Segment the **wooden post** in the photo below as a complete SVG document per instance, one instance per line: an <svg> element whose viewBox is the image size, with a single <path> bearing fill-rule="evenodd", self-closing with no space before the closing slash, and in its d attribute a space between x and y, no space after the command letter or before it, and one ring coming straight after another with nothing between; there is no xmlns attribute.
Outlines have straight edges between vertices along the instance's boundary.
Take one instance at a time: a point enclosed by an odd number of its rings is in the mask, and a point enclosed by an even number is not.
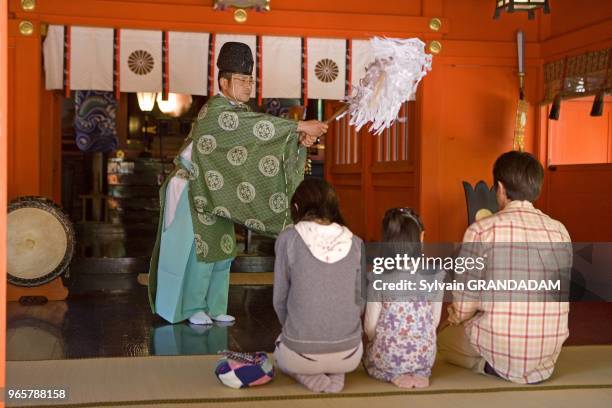
<svg viewBox="0 0 612 408"><path fill-rule="evenodd" d="M7 69L8 64L7 57L8 42L7 33L7 9L8 9L6 0L0 0L0 236L6 237L7 232L6 228L7 214L7 151L8 129L7 122L8 118L7 111L7 100L8 92ZM6 312L6 301L0 302L0 389L5 389L5 378ZM6 239L0 239L0 298L5 298L6 294L6 269L7 265L6 248ZM1 402L0 406L3 407L5 403Z"/></svg>
<svg viewBox="0 0 612 408"><path fill-rule="evenodd" d="M100 222L104 220L102 213L103 197L102 199L103 179L104 172L103 165L104 165L103 160L104 155L100 151L93 154L92 166L93 170L92 175L93 179L92 190L93 197L92 202L92 219L96 222Z"/></svg>

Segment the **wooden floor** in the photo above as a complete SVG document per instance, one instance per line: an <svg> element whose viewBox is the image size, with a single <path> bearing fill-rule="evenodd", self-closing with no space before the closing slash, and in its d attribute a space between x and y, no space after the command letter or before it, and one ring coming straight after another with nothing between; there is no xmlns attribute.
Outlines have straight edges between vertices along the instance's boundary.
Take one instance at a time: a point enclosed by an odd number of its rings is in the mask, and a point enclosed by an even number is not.
<svg viewBox="0 0 612 408"><path fill-rule="evenodd" d="M9 302L7 312L7 360L32 360L163 355L215 354L220 350L227 349L244 351L273 350L273 344L281 329L272 306L272 288L268 286L231 286L229 312L238 318L233 326L214 326L208 329L183 323L171 326L150 311L145 287L140 286L132 293L120 295L90 296L73 297L64 302L49 302L42 306L23 306L16 302ZM601 302L595 303L572 303L570 314L570 336L565 345L612 344L612 303Z"/></svg>

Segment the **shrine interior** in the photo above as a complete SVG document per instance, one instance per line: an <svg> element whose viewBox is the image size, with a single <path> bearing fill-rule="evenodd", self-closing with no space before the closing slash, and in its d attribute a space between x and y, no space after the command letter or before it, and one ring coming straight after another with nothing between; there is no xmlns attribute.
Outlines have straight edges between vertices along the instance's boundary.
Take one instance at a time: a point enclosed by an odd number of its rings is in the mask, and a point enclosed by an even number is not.
<svg viewBox="0 0 612 408"><path fill-rule="evenodd" d="M536 406L608 406L612 397L612 143L612 0L340 0L336 1L244 0L0 0L0 231L8 238L1 243L0 304L0 388L68 387L68 398L44 406L152 406L267 405L443 406L532 404ZM528 152L543 168L543 183L534 207L564 225L573 245L573 265L567 282L568 334L560 353L558 370L546 381L517 385L484 376L471 379L437 359L428 389L406 391L368 377L365 359L355 373L348 374L342 393L310 393L277 368L272 383L233 391L223 386L215 367L222 351L275 353L285 332L276 310L277 234L258 226L259 213L242 223L231 217L236 255L230 266L227 314L236 319L200 325L185 319L173 323L153 311L149 289L158 290L157 261L165 225L166 187L183 171L185 146L193 157L226 148L219 140L207 152L197 139L210 105L219 95L258 118L329 125L302 150L304 163L297 172L305 180L324 180L334 189L345 226L368 246L386 241L383 221L391 208L418 214L424 245L450 245L456 255L469 227L501 210L492 168L498 157L508 151ZM393 121L376 132L371 122L358 129L353 102L382 57L374 55L371 38L417 39L414 53L423 60L422 78L411 79L414 90L394 105ZM252 53L251 98L246 104L227 97L221 88L220 49L235 42L247 44ZM272 174L255 163L257 183L281 176L283 189L293 182L288 169L290 146L275 153L282 166ZM210 171L200 174L183 176L194 222L205 224L190 187L202 179L211 192ZM447 290L434 332L440 334L453 318L452 294ZM285 195L283 228L293 227L292 193ZM270 136L249 130L265 147L275 130ZM196 229L191 256L202 253ZM209 216L222 218L218 207L206 209ZM517 326L509 317L498 330ZM26 404L7 397L6 406ZM220 116L217 127L228 131ZM372 94L390 95L377 87Z"/></svg>

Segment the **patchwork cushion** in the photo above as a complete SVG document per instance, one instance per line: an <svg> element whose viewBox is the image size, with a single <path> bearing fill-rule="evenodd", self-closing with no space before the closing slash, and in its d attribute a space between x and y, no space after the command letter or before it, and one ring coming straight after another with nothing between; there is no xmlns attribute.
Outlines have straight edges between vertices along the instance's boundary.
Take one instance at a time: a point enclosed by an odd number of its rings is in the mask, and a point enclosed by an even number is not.
<svg viewBox="0 0 612 408"><path fill-rule="evenodd" d="M224 352L225 357L219 360L215 369L215 374L220 381L225 385L232 388L244 388L264 384L272 380L274 376L274 368L267 353L263 352L249 353Z"/></svg>

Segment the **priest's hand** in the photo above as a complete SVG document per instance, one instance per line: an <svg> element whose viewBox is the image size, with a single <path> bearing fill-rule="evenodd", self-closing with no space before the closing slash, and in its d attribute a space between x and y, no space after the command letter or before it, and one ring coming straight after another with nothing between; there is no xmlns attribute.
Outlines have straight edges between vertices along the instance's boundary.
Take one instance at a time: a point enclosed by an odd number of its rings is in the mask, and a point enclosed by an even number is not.
<svg viewBox="0 0 612 408"><path fill-rule="evenodd" d="M321 136L326 133L328 129L328 125L326 123L315 120L310 120L306 121L299 121L297 131L305 133L310 136L314 136L316 138Z"/></svg>
<svg viewBox="0 0 612 408"><path fill-rule="evenodd" d="M304 146L306 147L310 147L311 146L317 141L318 137L306 134L307 133L302 132L299 136L299 143Z"/></svg>

